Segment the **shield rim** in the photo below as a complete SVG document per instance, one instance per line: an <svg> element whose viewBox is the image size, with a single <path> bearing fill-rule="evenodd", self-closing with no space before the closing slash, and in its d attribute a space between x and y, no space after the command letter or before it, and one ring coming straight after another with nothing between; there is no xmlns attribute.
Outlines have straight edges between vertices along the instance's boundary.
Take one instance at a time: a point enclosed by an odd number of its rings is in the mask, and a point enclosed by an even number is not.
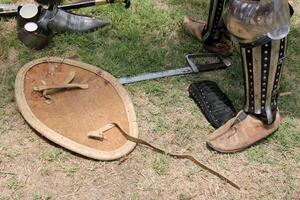
<svg viewBox="0 0 300 200"><path fill-rule="evenodd" d="M26 99L24 91L24 82L27 72L33 67L39 64L52 62L57 63L63 63L84 69L88 71L96 74L100 76L112 84L118 94L122 100L124 107L126 111L129 124L130 135L137 138L138 136L138 127L136 119L136 116L132 102L127 92L123 86L119 83L117 79L107 72L95 66L77 61L74 60L56 57L46 57L34 60L24 65L19 71L16 77L15 84L15 93L16 101L18 108L25 120L32 128L51 141L71 151L90 158L98 160L106 160L106 161L118 159L130 153L135 147L136 143L127 140L125 144L119 148L113 151L103 151L99 150L83 145L72 140L62 135L48 127L35 116L29 106Z"/></svg>

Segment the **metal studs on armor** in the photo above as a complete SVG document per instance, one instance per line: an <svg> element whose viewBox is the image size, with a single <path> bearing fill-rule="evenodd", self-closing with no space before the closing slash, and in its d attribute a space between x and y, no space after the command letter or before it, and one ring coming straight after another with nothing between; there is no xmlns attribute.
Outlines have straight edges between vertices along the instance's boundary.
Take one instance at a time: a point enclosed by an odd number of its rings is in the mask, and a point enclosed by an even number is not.
<svg viewBox="0 0 300 200"><path fill-rule="evenodd" d="M263 120L266 124L271 124L275 119L277 108L277 101L279 89L280 76L282 71L286 52L286 38L281 40L260 40L263 42L259 44L260 43L254 40L255 46L251 46L251 43L245 44L241 44L241 49L243 57L243 62L244 64L246 96L247 102L245 109L245 112L252 114L254 114Z"/></svg>
<svg viewBox="0 0 300 200"><path fill-rule="evenodd" d="M208 23L203 33L203 37L204 43L210 43L214 42L219 41L221 37L222 27L226 27L225 26L222 19L223 9L225 0L211 0L210 3L209 16Z"/></svg>
<svg viewBox="0 0 300 200"><path fill-rule="evenodd" d="M285 48L286 43L286 39L281 39L280 42L280 49L279 54L278 63L276 71L275 80L272 93L272 99L271 101L274 106L278 105L277 104L278 92L278 88L280 76L283 63L285 51L284 46Z"/></svg>
<svg viewBox="0 0 300 200"><path fill-rule="evenodd" d="M268 90L267 88L269 71L270 63L271 50L272 46L270 41L269 43L267 43L261 47L261 55L263 59L261 65L262 65L261 72L262 79L261 80L261 87L262 85L261 92L261 113L266 114L266 99Z"/></svg>
<svg viewBox="0 0 300 200"><path fill-rule="evenodd" d="M252 49L248 48L244 49L241 49L245 52L246 56L246 60L248 73L249 87L249 93L250 93L248 97L249 107L247 108L248 110L253 112L254 110L254 97L255 99L254 90L254 85L253 74L253 70Z"/></svg>

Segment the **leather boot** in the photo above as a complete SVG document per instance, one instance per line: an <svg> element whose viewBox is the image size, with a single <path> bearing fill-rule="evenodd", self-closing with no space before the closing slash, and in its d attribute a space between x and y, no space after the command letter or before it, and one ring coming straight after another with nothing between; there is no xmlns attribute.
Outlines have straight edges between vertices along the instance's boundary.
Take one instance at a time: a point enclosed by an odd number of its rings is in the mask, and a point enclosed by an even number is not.
<svg viewBox="0 0 300 200"><path fill-rule="evenodd" d="M219 134L212 137L207 141L207 145L213 149L219 152L224 153L232 153L241 151L259 141L265 138L275 132L279 128L280 122L280 116L278 111L274 122L270 125L263 123L263 121L256 117L252 115L241 112L234 119L227 122L224 126L217 130Z"/></svg>
<svg viewBox="0 0 300 200"><path fill-rule="evenodd" d="M184 18L184 22L183 22L185 30L198 40L199 41L204 43L202 34L206 25L206 22L199 20L197 21L189 17L185 16ZM233 51L233 47L232 42L228 39L224 37L219 41L221 42L213 42L209 44L203 43L204 48L211 52L217 53L220 55L226 56L230 56L231 55Z"/></svg>
<svg viewBox="0 0 300 200"><path fill-rule="evenodd" d="M216 139L221 136L228 130L230 129L230 128L234 123L236 119L236 117L234 117L229 120L222 126L217 129L208 137L207 141L211 141ZM240 111L242 112L240 112L235 116L239 116L243 111Z"/></svg>
<svg viewBox="0 0 300 200"><path fill-rule="evenodd" d="M210 4L209 13L208 17L207 22L194 20L188 17L184 17L184 26L187 32L188 32L196 38L203 43L204 48L212 52L217 53L224 56L228 56L232 54L233 50L233 47L229 32L228 32L226 27L223 21L222 17L225 0L210 0Z"/></svg>

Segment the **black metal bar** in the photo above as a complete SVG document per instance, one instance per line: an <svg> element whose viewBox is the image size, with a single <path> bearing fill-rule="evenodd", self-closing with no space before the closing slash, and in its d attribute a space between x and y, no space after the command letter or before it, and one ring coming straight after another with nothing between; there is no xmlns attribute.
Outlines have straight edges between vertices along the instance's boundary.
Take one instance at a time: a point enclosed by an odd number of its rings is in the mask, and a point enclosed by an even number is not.
<svg viewBox="0 0 300 200"><path fill-rule="evenodd" d="M62 5L58 5L58 9L59 8L66 10L78 9L88 7L95 6L96 4L95 0L89 0L87 1L79 2L70 4ZM1 10L0 8L0 17L16 17L17 15L17 10L9 11Z"/></svg>
<svg viewBox="0 0 300 200"><path fill-rule="evenodd" d="M0 17L16 17L17 16L17 12L13 11L9 11L11 12L0 12Z"/></svg>
<svg viewBox="0 0 300 200"><path fill-rule="evenodd" d="M60 5L57 7L65 10L78 9L88 7L95 6L96 4L95 0L90 0L92 1L87 1L74 3L65 5Z"/></svg>
<svg viewBox="0 0 300 200"><path fill-rule="evenodd" d="M100 1L94 0L88 0L86 1L82 1L80 2L63 5L59 5L58 8L60 8L66 10L78 9L87 7L91 7L99 4L99 5L117 3L122 2L121 0L117 1L113 0L102 0L104 1L98 0ZM17 10L7 11L3 10L2 11L0 7L0 17L16 17L17 15ZM128 8L129 8L130 4L130 0L124 0L123 3L125 3L125 7Z"/></svg>

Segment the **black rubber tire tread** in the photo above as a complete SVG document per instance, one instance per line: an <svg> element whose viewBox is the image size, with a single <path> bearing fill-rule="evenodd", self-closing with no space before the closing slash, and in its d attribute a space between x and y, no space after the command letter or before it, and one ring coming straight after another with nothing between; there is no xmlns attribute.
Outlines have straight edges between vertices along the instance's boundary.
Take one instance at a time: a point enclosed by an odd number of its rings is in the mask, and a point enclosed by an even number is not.
<svg viewBox="0 0 300 200"><path fill-rule="evenodd" d="M236 115L236 111L233 105L228 97L226 96L215 82L207 80L193 83L189 86L189 95L195 102L200 109L203 114L211 125L216 129L220 127L224 124L230 119Z"/></svg>

